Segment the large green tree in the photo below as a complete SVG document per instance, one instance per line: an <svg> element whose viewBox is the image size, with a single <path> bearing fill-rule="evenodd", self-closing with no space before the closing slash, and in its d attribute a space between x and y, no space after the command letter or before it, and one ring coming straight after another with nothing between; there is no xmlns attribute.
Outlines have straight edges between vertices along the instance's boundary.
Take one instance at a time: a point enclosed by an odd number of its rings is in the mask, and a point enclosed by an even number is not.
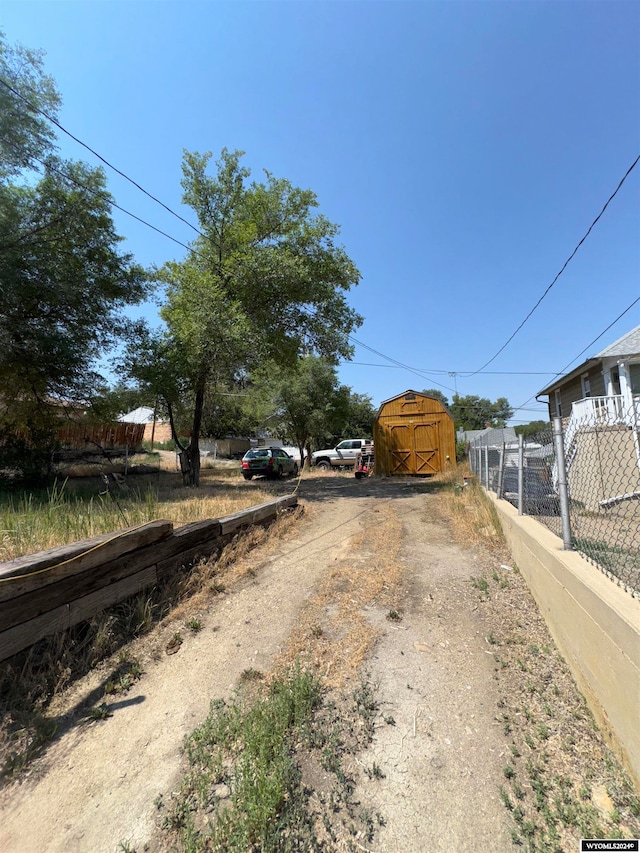
<svg viewBox="0 0 640 853"><path fill-rule="evenodd" d="M189 403L191 440L183 450L191 482L199 484L199 441L208 397L270 359L281 368L292 367L304 350L332 360L351 355L349 334L362 320L348 305L345 293L359 281L359 272L343 247L337 244L338 227L314 211L318 204L314 192L298 188L266 171L263 182L250 181L250 171L241 165L242 152L224 150L210 172L211 154L185 153L183 164L184 201L196 211L201 235L194 241L190 255L182 262L167 264L157 272L157 279L165 285L166 300L160 314L166 324L166 341L188 366L184 375L189 389L181 398ZM171 391L159 388L166 397Z"/></svg>
<svg viewBox="0 0 640 853"><path fill-rule="evenodd" d="M39 55L20 49L10 49L0 37L0 79L9 81L10 88L0 84L0 150L6 158L0 167L0 447L7 463L21 457L20 467L40 468L43 458L50 458L51 442L64 400L88 400L104 382L95 368L97 361L129 326L122 309L140 300L144 293L144 274L128 254L122 253L111 216L111 199L107 192L104 173L79 162L64 162L55 156L52 135L44 119L26 105L20 94L27 92L29 102L39 109L54 110L59 99L51 80L43 75ZM38 161L43 173L38 177L31 169Z"/></svg>
<svg viewBox="0 0 640 853"><path fill-rule="evenodd" d="M8 44L2 30L0 30L0 101L0 182L3 183L27 169L34 167L38 160L50 152L54 144L55 136L51 123L39 111L55 117L60 103L60 96L52 78L44 73L42 52ZM26 101L33 105L34 109L28 109Z"/></svg>

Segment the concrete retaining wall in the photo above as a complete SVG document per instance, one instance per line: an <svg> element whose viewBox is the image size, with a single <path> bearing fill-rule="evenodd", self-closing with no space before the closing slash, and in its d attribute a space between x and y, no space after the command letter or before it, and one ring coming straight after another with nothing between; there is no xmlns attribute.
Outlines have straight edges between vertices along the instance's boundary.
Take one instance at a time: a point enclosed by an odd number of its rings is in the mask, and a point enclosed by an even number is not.
<svg viewBox="0 0 640 853"><path fill-rule="evenodd" d="M640 602L615 584L576 552L562 551L562 541L533 518L519 517L515 507L487 492L495 507L515 562L526 580L553 637L569 666L605 736L640 787Z"/></svg>

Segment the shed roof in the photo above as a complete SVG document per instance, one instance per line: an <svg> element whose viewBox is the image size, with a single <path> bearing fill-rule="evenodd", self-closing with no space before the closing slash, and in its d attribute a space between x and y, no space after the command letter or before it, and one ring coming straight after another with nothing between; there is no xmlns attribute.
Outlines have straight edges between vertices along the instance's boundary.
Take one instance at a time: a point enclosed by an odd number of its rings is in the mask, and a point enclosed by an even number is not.
<svg viewBox="0 0 640 853"><path fill-rule="evenodd" d="M407 390L383 401L381 403L379 407L378 414L379 415L386 404L399 399L408 394L413 394L420 397L436 400L442 407L444 412L450 415L448 407L438 398L428 394L410 389Z"/></svg>

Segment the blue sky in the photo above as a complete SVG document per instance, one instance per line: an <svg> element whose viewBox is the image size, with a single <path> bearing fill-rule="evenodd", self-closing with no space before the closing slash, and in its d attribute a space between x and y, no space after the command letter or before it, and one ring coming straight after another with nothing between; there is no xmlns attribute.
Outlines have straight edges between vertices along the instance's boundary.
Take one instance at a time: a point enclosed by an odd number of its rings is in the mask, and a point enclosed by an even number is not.
<svg viewBox="0 0 640 853"><path fill-rule="evenodd" d="M55 78L63 98L60 123L188 220L196 220L181 204L181 150L243 149L255 179L263 168L317 192L321 212L341 225L341 239L362 273L362 282L350 295L350 303L365 317L352 363L340 366L340 380L379 402L409 388L441 387L443 392L507 398L518 407L543 387L640 295L640 164L635 168L570 265L519 334L483 373L469 376L493 356L537 302L640 152L640 3L623 0L544 2L267 2L40 2L0 0L0 23L9 42L44 49L46 70ZM116 210L114 217L128 249L145 266L184 256L184 250ZM186 243L194 233L108 169L109 188L119 204ZM583 360L640 322L640 302L578 360ZM62 154L96 163L90 154L68 138L60 138ZM524 423L546 413L534 399L513 418ZM393 365L364 346L416 370L418 374Z"/></svg>

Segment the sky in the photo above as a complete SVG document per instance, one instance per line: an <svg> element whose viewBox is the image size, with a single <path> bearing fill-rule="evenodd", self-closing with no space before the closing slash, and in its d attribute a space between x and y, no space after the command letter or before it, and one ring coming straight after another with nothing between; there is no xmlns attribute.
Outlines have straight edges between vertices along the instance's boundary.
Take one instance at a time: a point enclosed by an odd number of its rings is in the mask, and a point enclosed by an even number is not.
<svg viewBox="0 0 640 853"><path fill-rule="evenodd" d="M8 42L44 50L46 71L53 76L64 100L58 119L65 128L171 208L195 224L194 212L181 204L182 150L219 153L223 147L245 150L244 162L259 181L263 168L317 194L320 212L341 226L340 240L362 274L360 284L349 293L349 303L366 319L353 336L354 358L339 367L339 380L377 404L408 389L439 388L450 400L453 393L507 398L516 410L512 424L546 417L546 406L534 397L559 372L567 372L640 323L640 301L614 322L640 295L640 164L634 168L571 262L512 341L493 358L536 305L640 153L640 2L621 0L386 2L323 0L205 2L142 0L136 2L0 0L0 23ZM184 249L116 209L113 217L126 249L145 266L185 257ZM108 168L108 185L118 204L186 244L195 233ZM100 161L71 139L60 134L60 154L96 165ZM153 325L158 323L156 305L141 310Z"/></svg>

